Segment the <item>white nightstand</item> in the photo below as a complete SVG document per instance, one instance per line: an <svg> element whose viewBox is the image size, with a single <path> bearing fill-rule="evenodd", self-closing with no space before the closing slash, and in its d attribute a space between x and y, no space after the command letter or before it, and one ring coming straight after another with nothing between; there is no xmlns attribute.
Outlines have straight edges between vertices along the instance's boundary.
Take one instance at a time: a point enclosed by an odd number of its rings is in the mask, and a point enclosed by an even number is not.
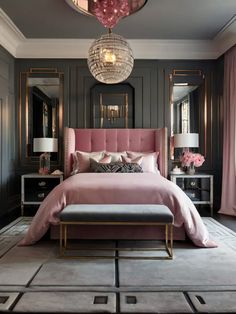
<svg viewBox="0 0 236 314"><path fill-rule="evenodd" d="M32 173L30 174L26 174L21 176L21 214L23 217L24 213L24 205L37 205L41 204L44 199L53 189L55 187L63 181L63 175L41 175L36 173Z"/></svg>
<svg viewBox="0 0 236 314"><path fill-rule="evenodd" d="M183 174L172 174L171 172L170 176L170 180L179 186L188 196L192 201L195 204L209 204L211 216L213 216L213 175L198 173L193 175Z"/></svg>

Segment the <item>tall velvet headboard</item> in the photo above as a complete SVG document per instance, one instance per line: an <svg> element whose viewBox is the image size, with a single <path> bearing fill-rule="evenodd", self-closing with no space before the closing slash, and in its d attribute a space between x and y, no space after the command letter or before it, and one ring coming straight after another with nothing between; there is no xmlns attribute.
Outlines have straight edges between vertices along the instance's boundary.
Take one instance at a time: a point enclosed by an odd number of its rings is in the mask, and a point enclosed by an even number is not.
<svg viewBox="0 0 236 314"><path fill-rule="evenodd" d="M158 166L161 174L166 177L167 175L167 128L151 129L87 129L65 128L64 137L64 171L65 177L69 176L72 170L72 153L77 150L88 152L95 151L100 151L104 150L113 152L124 151L148 152L155 151L159 152L158 162Z"/></svg>

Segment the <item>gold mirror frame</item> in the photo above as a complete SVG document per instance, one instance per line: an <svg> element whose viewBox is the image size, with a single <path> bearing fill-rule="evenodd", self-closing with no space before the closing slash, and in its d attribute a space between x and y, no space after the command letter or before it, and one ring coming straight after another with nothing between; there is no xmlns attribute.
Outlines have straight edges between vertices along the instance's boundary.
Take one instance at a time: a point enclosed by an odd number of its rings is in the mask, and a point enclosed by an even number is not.
<svg viewBox="0 0 236 314"><path fill-rule="evenodd" d="M29 78L58 78L59 80L59 88L57 112L57 135L59 146L58 151L57 156L56 161L52 161L52 164L59 164L61 157L61 142L63 130L63 110L64 88L64 73L60 72L55 68L30 68L29 71L23 72L20 73L19 96L19 106L20 104L19 113L19 130L20 134L19 147L19 151L20 159L24 161L38 161L38 156L33 156L29 147L32 146L32 141L29 130L30 126L30 119L33 120L33 117L30 117L29 88Z"/></svg>
<svg viewBox="0 0 236 314"><path fill-rule="evenodd" d="M176 161L174 154L174 145L173 141L174 129L173 125L174 123L174 107L173 109L174 104L173 91L174 86L177 86L182 84L187 83L186 85L191 86L197 85L202 88L201 95L201 102L198 109L199 115L199 123L198 128L199 138L199 152L206 157L207 151L207 119L208 121L207 112L207 84L205 76L201 70L179 70L175 69L169 76L170 88L170 115L171 113L170 122L170 126L171 130L170 135L170 158L172 161Z"/></svg>

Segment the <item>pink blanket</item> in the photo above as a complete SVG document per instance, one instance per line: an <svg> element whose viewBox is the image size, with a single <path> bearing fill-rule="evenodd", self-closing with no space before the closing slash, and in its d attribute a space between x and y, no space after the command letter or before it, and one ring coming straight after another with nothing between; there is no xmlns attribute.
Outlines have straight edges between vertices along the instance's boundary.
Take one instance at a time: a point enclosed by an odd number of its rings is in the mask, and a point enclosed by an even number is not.
<svg viewBox="0 0 236 314"><path fill-rule="evenodd" d="M57 225L59 221L58 216L60 211L68 204L84 204L88 203L93 204L118 203L141 204L149 203L152 204L165 204L171 210L174 215L174 225L178 227L184 225L186 232L195 245L202 247L216 247L217 245L209 239L209 235L195 206L182 190L176 185L158 174L146 173L81 173L68 178L59 185L48 195L39 208L24 238L19 245L28 245L33 244L39 240L46 232L51 224Z"/></svg>

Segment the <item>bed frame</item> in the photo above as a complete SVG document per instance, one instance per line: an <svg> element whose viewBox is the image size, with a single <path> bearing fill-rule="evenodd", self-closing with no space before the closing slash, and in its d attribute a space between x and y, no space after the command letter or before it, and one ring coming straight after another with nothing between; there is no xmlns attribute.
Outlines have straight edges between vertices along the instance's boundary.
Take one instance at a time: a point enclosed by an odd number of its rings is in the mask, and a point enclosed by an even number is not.
<svg viewBox="0 0 236 314"><path fill-rule="evenodd" d="M158 161L158 167L162 176L167 177L167 128L151 129L89 129L65 128L64 137L64 175L66 179L69 176L72 170L73 157L72 154L77 150L88 152L105 150L112 152L126 151L147 152L159 152ZM80 226L79 230L69 229L69 238L94 239L140 239L140 234L142 235L142 239L165 239L165 231L166 230L149 226L133 226L131 231L130 227L116 226L116 231L113 226L87 226ZM181 240L185 240L185 235L184 228L174 228L174 239ZM55 226L52 226L51 231L51 238L58 238L59 231L55 232Z"/></svg>

